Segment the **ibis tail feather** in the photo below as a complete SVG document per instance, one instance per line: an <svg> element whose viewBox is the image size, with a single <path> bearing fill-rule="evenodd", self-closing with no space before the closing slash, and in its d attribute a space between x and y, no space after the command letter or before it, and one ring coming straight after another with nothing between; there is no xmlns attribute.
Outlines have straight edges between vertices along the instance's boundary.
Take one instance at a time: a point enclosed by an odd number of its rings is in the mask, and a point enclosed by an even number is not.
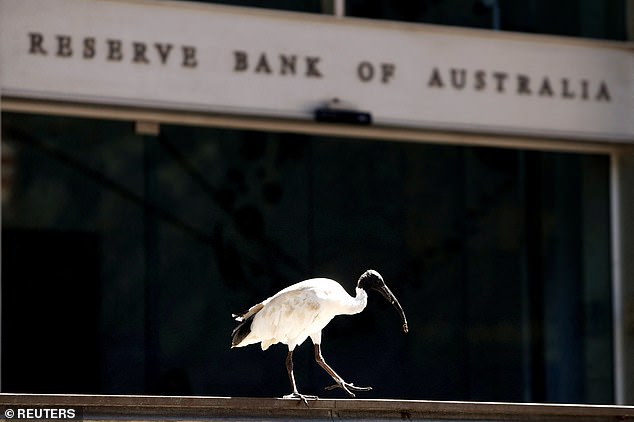
<svg viewBox="0 0 634 422"><path fill-rule="evenodd" d="M232 316L236 321L241 322L242 322L256 314L259 311L263 308L264 304L262 303L258 303L250 308L246 311L239 314L232 314Z"/></svg>

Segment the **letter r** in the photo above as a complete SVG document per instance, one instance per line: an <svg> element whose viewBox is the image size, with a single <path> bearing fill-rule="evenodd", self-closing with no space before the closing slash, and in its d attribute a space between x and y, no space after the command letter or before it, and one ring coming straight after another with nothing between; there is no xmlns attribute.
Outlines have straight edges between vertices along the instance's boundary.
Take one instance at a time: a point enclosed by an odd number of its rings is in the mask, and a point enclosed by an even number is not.
<svg viewBox="0 0 634 422"><path fill-rule="evenodd" d="M30 43L29 54L38 54L45 55L47 54L46 50L42 46L44 39L43 35L41 33L31 32L29 34Z"/></svg>

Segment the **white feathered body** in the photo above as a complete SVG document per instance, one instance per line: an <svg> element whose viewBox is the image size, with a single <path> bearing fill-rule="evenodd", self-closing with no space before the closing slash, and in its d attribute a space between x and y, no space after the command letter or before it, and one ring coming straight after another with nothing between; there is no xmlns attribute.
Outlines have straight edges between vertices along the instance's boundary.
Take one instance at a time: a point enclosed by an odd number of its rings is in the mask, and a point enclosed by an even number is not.
<svg viewBox="0 0 634 422"><path fill-rule="evenodd" d="M245 315L256 312L251 323L250 333L233 347L240 347L260 342L263 351L273 344L280 343L287 344L290 350L301 344L310 336L316 344L321 342L321 331L336 315L347 314L352 315L360 312L367 306L367 294L364 289L356 288L356 297L351 297L339 283L331 279L323 278L314 278L297 283L286 288L252 308Z"/></svg>

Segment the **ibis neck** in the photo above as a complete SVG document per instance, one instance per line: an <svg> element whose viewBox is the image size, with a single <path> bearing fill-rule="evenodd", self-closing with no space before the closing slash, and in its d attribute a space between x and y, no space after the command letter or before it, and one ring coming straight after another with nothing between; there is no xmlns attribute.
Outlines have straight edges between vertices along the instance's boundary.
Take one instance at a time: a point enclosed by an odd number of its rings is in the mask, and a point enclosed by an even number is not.
<svg viewBox="0 0 634 422"><path fill-rule="evenodd" d="M349 309L347 313L350 314L355 314L359 313L364 310L367 305L367 300L368 296L366 291L364 289L357 287L356 290L356 295L351 301Z"/></svg>

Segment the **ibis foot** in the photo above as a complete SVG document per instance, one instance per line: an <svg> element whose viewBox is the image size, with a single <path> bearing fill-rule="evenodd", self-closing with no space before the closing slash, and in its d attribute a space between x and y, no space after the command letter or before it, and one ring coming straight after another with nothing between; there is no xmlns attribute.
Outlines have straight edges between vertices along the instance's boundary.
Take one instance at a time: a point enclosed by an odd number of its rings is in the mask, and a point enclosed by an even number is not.
<svg viewBox="0 0 634 422"><path fill-rule="evenodd" d="M319 396L313 395L307 395L301 394L297 392L293 392L293 393L283 396L283 399L299 399L309 408L307 399L313 400L317 400Z"/></svg>
<svg viewBox="0 0 634 422"><path fill-rule="evenodd" d="M372 390L372 387L360 387L356 386L352 383L348 383L344 381L339 382L333 386L325 387L326 390L332 390L336 388L340 388L344 390L349 396L354 397L356 395L352 392L355 391L367 391Z"/></svg>

